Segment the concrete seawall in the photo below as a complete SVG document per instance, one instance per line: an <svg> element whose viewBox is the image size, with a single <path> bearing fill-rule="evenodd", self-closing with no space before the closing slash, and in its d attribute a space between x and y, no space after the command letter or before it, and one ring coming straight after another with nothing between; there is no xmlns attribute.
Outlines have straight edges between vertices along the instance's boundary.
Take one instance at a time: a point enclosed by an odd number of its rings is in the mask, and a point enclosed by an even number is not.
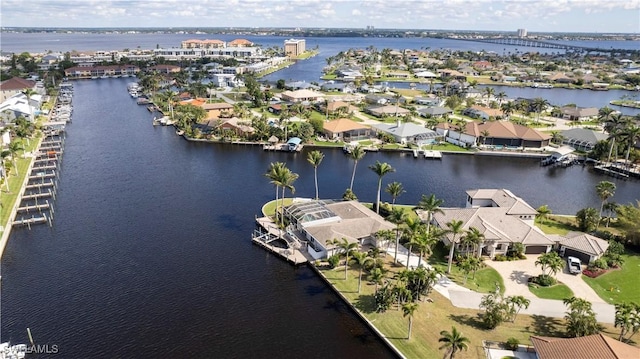
<svg viewBox="0 0 640 359"><path fill-rule="evenodd" d="M25 188L29 181L29 176L32 170L33 166L35 162L35 157L32 157L27 169L23 182L19 190L18 195L14 204L11 209L11 213L5 226L2 235L0 238L0 261L3 255L4 250L8 241L13 227L13 223L17 214L17 211L22 199ZM37 141L38 141L35 147L37 149L39 148L44 137L45 136L41 136Z"/></svg>

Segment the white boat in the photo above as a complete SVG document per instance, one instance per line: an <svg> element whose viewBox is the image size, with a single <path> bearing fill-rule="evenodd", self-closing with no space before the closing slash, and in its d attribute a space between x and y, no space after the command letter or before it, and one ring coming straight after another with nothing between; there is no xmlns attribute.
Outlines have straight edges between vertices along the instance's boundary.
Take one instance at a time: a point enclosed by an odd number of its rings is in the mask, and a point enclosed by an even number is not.
<svg viewBox="0 0 640 359"><path fill-rule="evenodd" d="M11 345L7 342L0 344L0 359L20 359L24 358L27 351L27 347L25 344Z"/></svg>

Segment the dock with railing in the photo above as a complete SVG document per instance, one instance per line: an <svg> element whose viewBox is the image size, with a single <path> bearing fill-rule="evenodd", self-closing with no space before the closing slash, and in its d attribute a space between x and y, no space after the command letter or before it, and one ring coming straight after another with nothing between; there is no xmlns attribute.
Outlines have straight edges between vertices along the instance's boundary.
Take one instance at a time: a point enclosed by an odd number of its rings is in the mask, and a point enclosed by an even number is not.
<svg viewBox="0 0 640 359"><path fill-rule="evenodd" d="M295 234L290 231L282 229L268 217L261 217L256 219L257 226L252 235L252 242L261 247L295 265L300 265L312 260L306 250L306 244L299 240Z"/></svg>

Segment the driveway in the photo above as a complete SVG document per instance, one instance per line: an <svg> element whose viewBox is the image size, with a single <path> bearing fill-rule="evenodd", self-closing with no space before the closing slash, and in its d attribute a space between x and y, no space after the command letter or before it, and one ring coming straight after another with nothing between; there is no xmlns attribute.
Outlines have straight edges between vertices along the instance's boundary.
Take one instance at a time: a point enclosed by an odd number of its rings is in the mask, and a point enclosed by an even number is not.
<svg viewBox="0 0 640 359"><path fill-rule="evenodd" d="M485 263L498 271L505 283L505 296L520 295L527 297L536 297L528 290L528 278L542 274L540 267L535 267L535 262L539 255L527 255L527 259L524 260L499 262L486 259ZM581 279L582 274L575 275L569 274L565 265L562 272L556 273L556 279L569 287L573 292L576 297L582 298L594 303L605 303L586 282Z"/></svg>

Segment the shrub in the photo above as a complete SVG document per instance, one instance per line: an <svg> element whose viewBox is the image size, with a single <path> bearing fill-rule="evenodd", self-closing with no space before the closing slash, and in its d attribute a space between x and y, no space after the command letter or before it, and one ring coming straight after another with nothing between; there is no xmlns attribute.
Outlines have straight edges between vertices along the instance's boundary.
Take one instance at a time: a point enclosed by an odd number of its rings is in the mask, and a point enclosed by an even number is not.
<svg viewBox="0 0 640 359"><path fill-rule="evenodd" d="M505 344L505 348L509 350L513 350L514 351L518 349L520 343L519 340L513 337L509 337L511 338L508 338Z"/></svg>
<svg viewBox="0 0 640 359"><path fill-rule="evenodd" d="M338 264L340 260L340 257L337 255L333 255L329 257L328 256L327 262L328 260L329 265L331 268L335 268Z"/></svg>
<svg viewBox="0 0 640 359"><path fill-rule="evenodd" d="M496 254L494 258L494 261L506 261L507 259L507 257L505 255L501 254Z"/></svg>
<svg viewBox="0 0 640 359"><path fill-rule="evenodd" d="M586 269L582 271L582 274L591 278L595 278L606 272L607 271L596 269Z"/></svg>
<svg viewBox="0 0 640 359"><path fill-rule="evenodd" d="M608 269L608 264L606 259L604 258L598 258L589 265L599 269Z"/></svg>
<svg viewBox="0 0 640 359"><path fill-rule="evenodd" d="M556 284L556 280L552 276L544 274L538 275L540 276L535 277L534 283L544 287L552 286L552 285Z"/></svg>

